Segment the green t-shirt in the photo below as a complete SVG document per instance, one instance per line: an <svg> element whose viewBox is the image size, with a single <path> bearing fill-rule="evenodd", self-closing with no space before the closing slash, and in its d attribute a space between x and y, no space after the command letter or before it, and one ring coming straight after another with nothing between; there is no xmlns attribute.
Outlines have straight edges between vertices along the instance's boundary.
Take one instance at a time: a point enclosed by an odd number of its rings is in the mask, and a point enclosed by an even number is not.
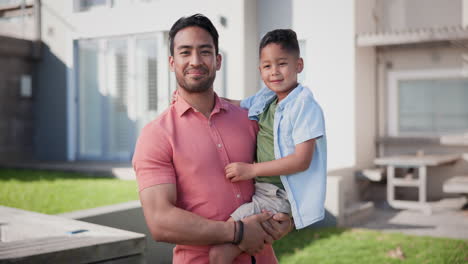
<svg viewBox="0 0 468 264"><path fill-rule="evenodd" d="M258 163L263 162L275 160L274 149L274 134L273 130L274 122L274 117L277 105L277 99L276 99L268 105L266 110L258 116L259 131L257 135L257 151L256 151ZM260 176L255 178L257 182L264 182L271 183L277 186L282 189L284 189L279 176Z"/></svg>

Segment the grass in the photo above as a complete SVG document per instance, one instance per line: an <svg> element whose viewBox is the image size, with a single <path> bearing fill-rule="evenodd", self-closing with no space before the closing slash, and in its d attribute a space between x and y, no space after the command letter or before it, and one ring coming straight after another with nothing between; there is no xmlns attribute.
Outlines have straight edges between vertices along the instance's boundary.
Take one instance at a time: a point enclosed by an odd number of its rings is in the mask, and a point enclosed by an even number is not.
<svg viewBox="0 0 468 264"><path fill-rule="evenodd" d="M423 264L441 264L445 263L449 264L468 263L468 241L440 238L412 236L396 233L385 233L362 229L324 228L320 229L307 229L293 232L281 240L274 243L274 248L280 263L285 264L299 263L344 264L388 263ZM397 248L401 250L399 255Z"/></svg>
<svg viewBox="0 0 468 264"><path fill-rule="evenodd" d="M119 203L138 199L137 187L135 181L125 181L112 178L98 177L75 173L70 173L50 171L0 169L0 205L28 210L48 214L55 214Z"/></svg>

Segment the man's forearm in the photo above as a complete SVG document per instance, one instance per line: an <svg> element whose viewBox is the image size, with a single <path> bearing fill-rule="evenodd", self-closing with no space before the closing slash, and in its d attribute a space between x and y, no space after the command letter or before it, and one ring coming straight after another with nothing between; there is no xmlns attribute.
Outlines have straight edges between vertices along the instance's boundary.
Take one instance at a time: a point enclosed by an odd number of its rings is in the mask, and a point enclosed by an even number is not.
<svg viewBox="0 0 468 264"><path fill-rule="evenodd" d="M173 194L175 186L166 185L164 186L157 186L141 192L140 197L145 216L146 221L152 235L155 240L178 244L197 245L208 245L225 243L233 241L234 235L234 226L232 222L227 222L210 220L185 210L179 208L174 205L175 197Z"/></svg>
<svg viewBox="0 0 468 264"><path fill-rule="evenodd" d="M155 240L178 244L193 245L213 245L233 242L235 239L235 226L234 222L227 222L210 220L175 206L176 202L177 192L174 184L162 184L145 189L140 192L140 198L146 221L152 235ZM264 242L272 243L273 238L265 232L262 227L261 223L271 218L269 212L256 215L250 216L242 220L244 224L243 233L243 238L240 242L239 247L250 254L259 252L264 246Z"/></svg>
<svg viewBox="0 0 468 264"><path fill-rule="evenodd" d="M154 226L153 236L155 240L178 244L193 245L212 245L232 242L234 237L234 226L233 222L225 222L206 219L190 212L175 207L169 210L165 216L154 216L153 220Z"/></svg>

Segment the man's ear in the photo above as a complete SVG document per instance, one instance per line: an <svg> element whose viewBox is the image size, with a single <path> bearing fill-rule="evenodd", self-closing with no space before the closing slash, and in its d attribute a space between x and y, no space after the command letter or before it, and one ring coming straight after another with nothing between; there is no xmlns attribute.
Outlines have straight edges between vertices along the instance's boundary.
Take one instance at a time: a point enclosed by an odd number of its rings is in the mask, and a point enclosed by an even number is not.
<svg viewBox="0 0 468 264"><path fill-rule="evenodd" d="M173 56L169 56L169 63L170 69L173 73L175 71L174 68L174 58Z"/></svg>
<svg viewBox="0 0 468 264"><path fill-rule="evenodd" d="M217 71L220 70L222 63L222 58L221 54L217 54L216 57L216 69Z"/></svg>
<svg viewBox="0 0 468 264"><path fill-rule="evenodd" d="M297 65L296 67L297 73L301 73L304 67L304 63L302 58L298 58Z"/></svg>

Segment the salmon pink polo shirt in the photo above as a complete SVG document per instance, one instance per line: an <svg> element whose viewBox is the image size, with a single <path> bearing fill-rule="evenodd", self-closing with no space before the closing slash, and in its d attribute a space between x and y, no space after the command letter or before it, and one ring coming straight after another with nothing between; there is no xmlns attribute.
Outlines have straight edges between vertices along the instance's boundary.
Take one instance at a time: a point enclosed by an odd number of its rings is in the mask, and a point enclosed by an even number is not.
<svg viewBox="0 0 468 264"><path fill-rule="evenodd" d="M232 162L242 162L253 163L256 146L256 134L258 129L256 123L248 119L247 111L226 102L215 95L215 105L209 119L192 107L180 96L167 110L143 128L137 143L133 159L133 165L136 172L139 190L160 184L175 184L177 189L177 199L176 206L211 220L226 221L234 210L246 202L250 202L254 191L253 181L243 181L232 184L225 176L224 167ZM209 262L208 252L211 246L199 246L175 245L173 257L173 263L179 264L186 263L200 264ZM257 263L277 263L272 247L267 244L264 250L256 256ZM235 263L250 263L250 256L243 254L236 259Z"/></svg>

